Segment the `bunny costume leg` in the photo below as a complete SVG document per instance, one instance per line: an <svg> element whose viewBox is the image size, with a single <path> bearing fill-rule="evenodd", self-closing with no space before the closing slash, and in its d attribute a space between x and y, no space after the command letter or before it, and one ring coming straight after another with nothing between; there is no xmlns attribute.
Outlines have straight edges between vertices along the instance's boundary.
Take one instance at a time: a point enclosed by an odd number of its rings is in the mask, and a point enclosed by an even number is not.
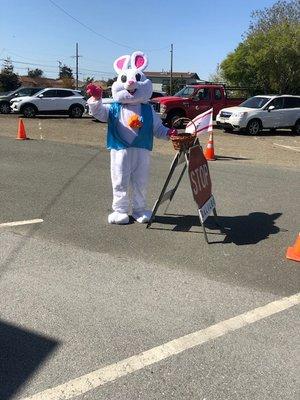
<svg viewBox="0 0 300 400"><path fill-rule="evenodd" d="M132 198L133 210L132 214L134 219L138 222L143 223L148 222L152 214L151 211L146 209L146 197L149 177L150 159L150 151L145 149L135 149L135 167L133 170L131 179L132 189Z"/></svg>
<svg viewBox="0 0 300 400"><path fill-rule="evenodd" d="M113 199L112 208L114 212L108 216L108 222L112 224L126 224L129 222L129 218L128 214L129 210L129 189L131 170L131 159L129 149L117 150L112 149L110 153L111 161L111 177L113 192Z"/></svg>
<svg viewBox="0 0 300 400"><path fill-rule="evenodd" d="M112 207L114 211L113 213L109 215L108 222L118 224L125 224L129 222L128 212L130 203L129 196L129 187L131 183L132 188L133 216L137 221L142 223L147 222L151 216L151 211L146 210L146 196L148 181L150 161L150 151L145 149L133 148L127 148L129 149L115 150L111 149L111 175L113 191L113 200Z"/></svg>

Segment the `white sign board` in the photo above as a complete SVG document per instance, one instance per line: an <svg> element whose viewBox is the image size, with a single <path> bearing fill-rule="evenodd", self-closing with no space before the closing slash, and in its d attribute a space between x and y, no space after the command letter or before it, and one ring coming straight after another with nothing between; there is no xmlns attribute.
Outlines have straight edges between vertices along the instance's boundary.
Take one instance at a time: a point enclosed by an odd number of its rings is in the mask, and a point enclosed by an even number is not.
<svg viewBox="0 0 300 400"><path fill-rule="evenodd" d="M216 206L215 200L212 194L211 196L202 207L198 210L201 223L203 224L204 222L211 213L212 211Z"/></svg>

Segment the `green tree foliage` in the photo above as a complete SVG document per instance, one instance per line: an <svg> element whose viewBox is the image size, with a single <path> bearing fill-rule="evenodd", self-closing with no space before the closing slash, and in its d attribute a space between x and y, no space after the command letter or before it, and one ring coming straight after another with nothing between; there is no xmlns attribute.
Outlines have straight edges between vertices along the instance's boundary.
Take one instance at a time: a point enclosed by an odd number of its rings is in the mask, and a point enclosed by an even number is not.
<svg viewBox="0 0 300 400"><path fill-rule="evenodd" d="M227 81L233 84L243 86L248 86L252 88L252 94L261 92L268 93L300 93L300 24L299 3L294 1L279 1L270 8L259 11L255 11L251 16L255 19L251 23L245 39L238 46L221 64L222 73Z"/></svg>
<svg viewBox="0 0 300 400"><path fill-rule="evenodd" d="M41 69L37 68L36 69L30 70L28 70L28 76L33 78L38 77L42 77L43 75L43 71Z"/></svg>
<svg viewBox="0 0 300 400"><path fill-rule="evenodd" d="M73 72L71 68L65 65L64 65L60 68L59 77L60 79L67 78L69 78L74 79Z"/></svg>
<svg viewBox="0 0 300 400"><path fill-rule="evenodd" d="M5 92L13 90L17 88L21 85L18 75L14 73L14 68L13 66L10 58L8 58L3 62L3 66L0 73L0 91L1 91Z"/></svg>

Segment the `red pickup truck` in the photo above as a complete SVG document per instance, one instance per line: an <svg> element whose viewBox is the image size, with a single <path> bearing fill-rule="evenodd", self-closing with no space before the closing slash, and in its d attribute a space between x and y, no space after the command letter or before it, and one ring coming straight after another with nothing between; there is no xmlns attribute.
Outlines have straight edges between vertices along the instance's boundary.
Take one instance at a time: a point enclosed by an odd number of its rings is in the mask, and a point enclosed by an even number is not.
<svg viewBox="0 0 300 400"><path fill-rule="evenodd" d="M223 85L217 84L198 84L194 85L188 85L186 86L173 96L154 98L151 101L155 111L159 114L161 118L166 124L171 125L173 124L175 120L181 117L186 117L192 119L203 112L213 107L213 114L214 118L222 108L236 106L243 102L246 98L229 98L227 91ZM179 127L178 122L175 127Z"/></svg>

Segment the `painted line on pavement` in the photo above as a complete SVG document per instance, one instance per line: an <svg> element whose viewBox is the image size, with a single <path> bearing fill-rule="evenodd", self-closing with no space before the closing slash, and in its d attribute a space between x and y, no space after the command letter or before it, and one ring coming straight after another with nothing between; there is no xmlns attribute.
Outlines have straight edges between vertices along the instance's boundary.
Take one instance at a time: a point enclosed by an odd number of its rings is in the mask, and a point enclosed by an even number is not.
<svg viewBox="0 0 300 400"><path fill-rule="evenodd" d="M21 225L34 224L43 222L43 219L34 219L32 220L17 221L13 222L0 223L0 228L4 227L21 226Z"/></svg>
<svg viewBox="0 0 300 400"><path fill-rule="evenodd" d="M300 147L291 146L283 145L275 143L272 143L276 146L285 148L291 150L298 152L300 152Z"/></svg>
<svg viewBox="0 0 300 400"><path fill-rule="evenodd" d="M146 351L115 363L99 369L55 387L22 399L20 400L62 400L71 399L119 378L127 375L182 352L205 343L270 316L294 306L300 304L300 293L286 297L232 318L218 323L209 327L178 338Z"/></svg>

